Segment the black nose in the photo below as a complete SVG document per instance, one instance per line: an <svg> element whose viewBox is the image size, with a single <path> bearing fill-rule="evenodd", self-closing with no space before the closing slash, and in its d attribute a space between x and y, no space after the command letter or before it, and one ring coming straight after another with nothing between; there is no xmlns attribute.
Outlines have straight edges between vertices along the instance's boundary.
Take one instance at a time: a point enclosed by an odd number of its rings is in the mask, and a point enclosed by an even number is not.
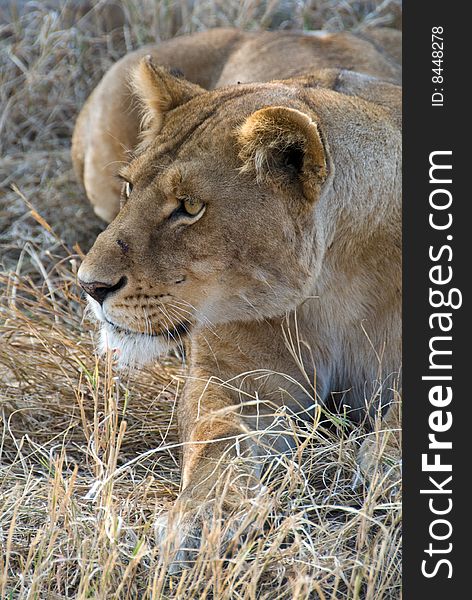
<svg viewBox="0 0 472 600"><path fill-rule="evenodd" d="M122 277L117 283L113 285L104 282L96 281L88 283L83 281L79 278L79 283L84 290L89 295L99 303L102 304L107 296L113 292L117 291L126 285L127 280L126 277Z"/></svg>

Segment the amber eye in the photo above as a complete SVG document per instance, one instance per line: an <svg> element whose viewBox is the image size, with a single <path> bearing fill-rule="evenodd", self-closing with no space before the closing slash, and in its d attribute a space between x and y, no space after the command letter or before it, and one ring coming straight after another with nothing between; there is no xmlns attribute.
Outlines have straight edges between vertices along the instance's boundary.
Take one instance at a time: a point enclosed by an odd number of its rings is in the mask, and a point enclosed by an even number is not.
<svg viewBox="0 0 472 600"><path fill-rule="evenodd" d="M204 207L204 203L197 199L188 196L181 199L181 203L182 201L182 206L186 213L191 216L196 216L203 211Z"/></svg>

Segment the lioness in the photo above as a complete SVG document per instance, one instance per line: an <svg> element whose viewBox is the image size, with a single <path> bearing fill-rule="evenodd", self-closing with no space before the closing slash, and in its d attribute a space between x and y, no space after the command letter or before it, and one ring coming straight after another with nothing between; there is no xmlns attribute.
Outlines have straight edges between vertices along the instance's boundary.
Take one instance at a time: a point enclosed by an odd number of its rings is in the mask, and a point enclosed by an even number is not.
<svg viewBox="0 0 472 600"><path fill-rule="evenodd" d="M110 223L119 211L121 184L115 176L122 162L129 160L129 152L134 150L138 142L141 114L129 84L130 72L144 55L151 54L155 63L182 72L187 80L208 89L234 84L260 82L303 75L319 68L343 68L368 74L399 83L401 76L401 33L387 28L369 30L363 34L313 32L306 34L283 32L248 33L232 29L216 29L188 36L179 37L157 45L151 45L130 53L117 62L105 75L84 106L78 118L72 141L72 156L76 174L83 184L98 216Z"/></svg>
<svg viewBox="0 0 472 600"><path fill-rule="evenodd" d="M190 562L205 518L209 518L215 499L223 492L228 511L256 492L262 456L287 450L295 441L285 423L291 415L306 416L315 403L338 399L356 417L370 405L388 405L399 375L401 327L401 195L401 87L373 76L398 77L398 64L369 42L346 35L243 34L225 31L177 39L144 57L132 71L132 88L144 111L144 131L127 164L121 165L122 209L96 241L77 273L101 326L102 348L116 349L121 364L142 364L154 360L175 344L187 344L188 377L178 409L179 433L182 444L182 490L170 517L161 519L159 532L169 523L175 532L175 564ZM110 218L117 210L109 171L97 174L91 167L97 151L107 146L106 161L124 160L124 151L107 140L103 123L95 133L92 124L105 115L114 137L129 148L139 139L136 111L130 113L124 66L138 59L133 55L105 77L80 115L74 139L75 161L97 211ZM158 61L180 68L193 82L158 65ZM348 64L365 73L335 68Z"/></svg>

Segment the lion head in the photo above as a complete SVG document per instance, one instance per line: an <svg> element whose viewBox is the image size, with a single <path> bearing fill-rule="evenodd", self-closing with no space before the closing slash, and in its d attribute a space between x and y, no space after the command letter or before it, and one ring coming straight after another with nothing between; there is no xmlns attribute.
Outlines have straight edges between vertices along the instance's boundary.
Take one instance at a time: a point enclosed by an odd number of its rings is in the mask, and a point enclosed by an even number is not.
<svg viewBox="0 0 472 600"><path fill-rule="evenodd" d="M102 346L116 349L121 364L144 364L183 341L192 329L239 321L254 321L279 316L297 307L311 294L322 277L324 258L339 238L340 226L352 233L357 216L348 203L357 201L360 207L373 192L369 174L359 174L362 163L375 166L381 182L390 176L384 165L389 161L376 160L377 149L388 135L385 131L385 107L369 108L369 99L343 102L335 88L341 77L338 70L326 70L312 77L267 83L238 85L207 91L157 66L148 57L142 60L132 77L134 90L144 109L142 140L129 163L119 172L123 183L121 212L96 241L79 270L79 281L89 295L89 302L101 324ZM383 216L367 218L372 228ZM365 131L375 143L371 149L365 141ZM355 87L363 76L349 75ZM335 170L345 173L338 180Z"/></svg>

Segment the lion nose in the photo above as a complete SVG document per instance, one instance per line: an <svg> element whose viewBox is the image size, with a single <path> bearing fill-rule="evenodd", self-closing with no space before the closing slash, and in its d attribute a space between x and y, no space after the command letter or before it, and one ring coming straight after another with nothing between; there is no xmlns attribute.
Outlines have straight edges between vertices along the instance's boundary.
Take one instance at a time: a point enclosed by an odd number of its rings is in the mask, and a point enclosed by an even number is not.
<svg viewBox="0 0 472 600"><path fill-rule="evenodd" d="M88 282L78 279L79 283L86 293L89 295L100 304L104 304L103 303L107 296L116 291L117 291L125 286L127 281L126 277L121 277L116 284L111 284L103 282L98 281Z"/></svg>

